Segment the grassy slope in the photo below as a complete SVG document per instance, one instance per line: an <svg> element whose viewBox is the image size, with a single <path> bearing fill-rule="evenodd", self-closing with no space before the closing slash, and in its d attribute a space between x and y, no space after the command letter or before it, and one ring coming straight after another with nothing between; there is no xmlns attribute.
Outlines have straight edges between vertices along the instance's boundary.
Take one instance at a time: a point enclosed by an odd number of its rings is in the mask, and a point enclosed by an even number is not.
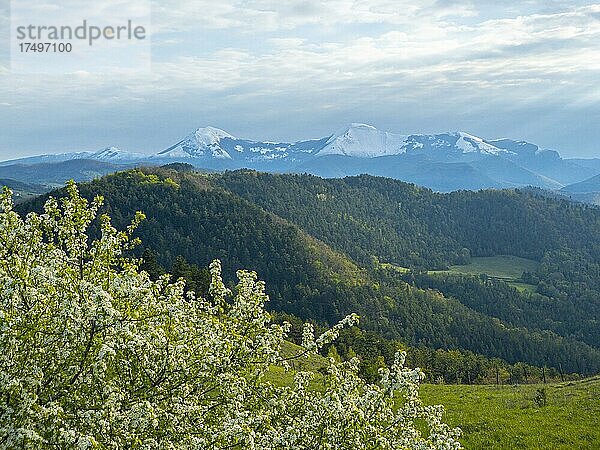
<svg viewBox="0 0 600 450"><path fill-rule="evenodd" d="M464 431L460 441L466 449L596 449L600 448L600 428L596 425L600 414L600 376L581 381L557 384L508 386L482 385L438 385L426 384L421 386L421 397L426 404L443 404L446 409L445 421L452 426L459 426ZM323 357L315 355L295 361L295 369L318 371L312 384L313 389L322 389L318 370L327 364ZM279 385L290 385L293 381L293 371L287 371L279 367L273 367L266 379ZM286 341L282 354L287 357L301 352L301 348ZM546 388L547 406L538 406L534 400L537 390Z"/></svg>
<svg viewBox="0 0 600 450"><path fill-rule="evenodd" d="M547 405L539 408L533 399L541 385L504 386L424 385L420 391L425 403L445 405L447 411L445 420L451 425L461 427L463 431L462 444L468 449L600 449L600 429L597 422L600 417L600 378L596 377L579 382L550 385L546 385L547 397Z"/></svg>
<svg viewBox="0 0 600 450"><path fill-rule="evenodd" d="M471 263L467 265L461 265L451 266L448 271L432 271L432 273L438 272L442 273L475 275L486 274L491 277L502 280L521 291L535 292L535 286L528 284L522 282L521 277L524 271L535 272L539 264L535 261L510 255L500 255L502 256L484 257L475 257L471 258Z"/></svg>
<svg viewBox="0 0 600 450"><path fill-rule="evenodd" d="M266 376L265 381L271 382L280 386L288 386L293 384L295 371L314 371L316 375L311 386L315 389L321 389L319 382L321 376L318 369L323 369L328 366L327 360L323 356L313 354L306 357L297 358L289 362L290 366L293 370L286 370L280 366L272 366ZM286 340L282 347L281 357L286 358L291 358L304 352L303 348Z"/></svg>
<svg viewBox="0 0 600 450"><path fill-rule="evenodd" d="M503 278L519 279L524 271L534 272L539 264L535 261L508 255L501 256L487 257L474 257L469 265L459 265L451 267L450 272L473 274L485 273L492 277Z"/></svg>

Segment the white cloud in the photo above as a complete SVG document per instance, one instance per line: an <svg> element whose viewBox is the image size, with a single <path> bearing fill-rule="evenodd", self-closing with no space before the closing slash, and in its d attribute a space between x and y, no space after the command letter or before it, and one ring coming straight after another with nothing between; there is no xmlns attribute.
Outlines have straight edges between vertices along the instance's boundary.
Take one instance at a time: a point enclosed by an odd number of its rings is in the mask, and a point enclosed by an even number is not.
<svg viewBox="0 0 600 450"><path fill-rule="evenodd" d="M560 101L573 107L591 107L600 103L600 94L597 84L600 68L600 4L553 1L513 2L492 17L498 2L486 1L426 0L422 1L356 0L304 1L249 0L240 2L188 1L155 1L152 26L156 57L150 74L117 72L111 77L94 74L44 78L0 74L0 99L23 111L65 105L94 115L95 108L123 109L123 116L138 107L160 115L164 105L172 105L171 109L218 110L219 104L234 105L238 115L256 114L256 104L267 102L275 108L322 109L344 117L359 109L366 111L376 102L382 111L393 111L408 101L418 105L435 94L456 109L477 109L492 116L498 104L535 105L542 108L550 102Z"/></svg>
<svg viewBox="0 0 600 450"><path fill-rule="evenodd" d="M343 89L345 82L350 90L353 83L368 84L386 80L392 86L406 84L406 78L425 78L438 75L442 69L445 75L437 81L451 83L454 75L460 81L470 78L486 86L514 85L516 79L520 82L550 80L574 76L582 83L596 69L600 60L600 22L592 15L599 7L592 6L554 14L521 16L512 19L492 20L470 25L423 23L411 31L387 31L375 37L361 36L341 42L312 42L305 38L270 38L267 48L257 51L229 48L219 50L207 57L186 57L154 65L157 75L195 88L224 90L239 86L270 89L300 84L310 79L310 88L325 88L332 83Z"/></svg>
<svg viewBox="0 0 600 450"><path fill-rule="evenodd" d="M189 56L176 56L155 62L152 76L123 75L127 78L105 79L101 77L79 76L73 84L89 100L99 89L109 87L127 95L135 92L137 98L146 91L184 92L190 89L225 91L241 87L267 91L300 85L310 79L307 89L324 89L332 85L339 89L353 90L353 84L364 85L384 82L393 87L406 87L406 81L436 76L439 83L452 83L455 76L457 80L473 79L486 86L514 85L514 72L521 73L517 80L555 80L564 76L574 76L585 84L585 76L598 69L600 58L600 21L593 15L600 10L600 4L569 11L486 21L467 25L433 20L414 24L412 29L385 31L376 36L347 37L343 39L317 42L309 37L270 37L263 39L268 45L254 49L225 47L203 56L193 56L193 48L189 47ZM366 21L382 18L392 21L398 15L396 3L383 0L374 2L342 0L316 4L299 1L284 4L265 0L245 2L241 14L282 16L291 10L290 22L305 23L319 19L331 21L331 14L347 18L355 16L353 11L370 11L360 19ZM43 98L64 95L50 83L37 83L26 77L12 79ZM221 19L236 11L232 6L221 4L212 20L223 23ZM198 4L193 2L188 8L198 8ZM340 10L350 8L344 15Z"/></svg>
<svg viewBox="0 0 600 450"><path fill-rule="evenodd" d="M442 19L448 17L470 17L477 14L473 6L469 4L440 5L434 0L422 0L418 2L406 0L329 0L320 2L309 0L248 0L240 2L230 1L215 2L211 0L200 0L192 2L184 0L169 0L165 1L154 1L153 6L156 30L163 31L204 28L215 29L236 29L242 32L254 33L258 32L289 31L308 25L315 25L327 28L360 24L410 25L416 18Z"/></svg>

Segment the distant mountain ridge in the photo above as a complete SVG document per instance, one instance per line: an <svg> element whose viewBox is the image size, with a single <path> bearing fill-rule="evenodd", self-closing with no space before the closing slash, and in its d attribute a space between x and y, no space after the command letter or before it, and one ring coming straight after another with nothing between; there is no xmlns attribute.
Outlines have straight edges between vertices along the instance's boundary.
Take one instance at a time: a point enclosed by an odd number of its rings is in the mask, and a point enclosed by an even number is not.
<svg viewBox="0 0 600 450"><path fill-rule="evenodd" d="M306 160L323 148L329 138L303 141L292 143L262 142L237 138L222 130L212 127L199 128L174 145L147 158L149 161L182 160L204 167L216 169L223 168L253 168L257 164L273 165L278 168L291 166L295 163Z"/></svg>
<svg viewBox="0 0 600 450"><path fill-rule="evenodd" d="M600 192L600 174L580 182L572 184L563 188L562 191L568 193L581 193Z"/></svg>
<svg viewBox="0 0 600 450"><path fill-rule="evenodd" d="M590 178L564 187L560 191L560 193L571 198L582 202L600 205L600 174Z"/></svg>
<svg viewBox="0 0 600 450"><path fill-rule="evenodd" d="M340 177L367 174L388 177L410 182L444 192L462 189L474 190L490 188L509 188L531 186L552 190L557 190L600 174L600 168L595 160L563 159L557 151L545 149L529 142L506 139L489 140L464 132L403 135L380 130L368 124L354 123L326 137L289 143L251 140L236 137L226 131L210 126L197 129L165 149L153 154L131 153L112 146L95 152L77 152L24 158L0 163L0 168L15 165L32 165L81 160L90 160L115 165L161 165L174 162L186 162L196 167L211 170L232 170L246 168L269 172L308 173L325 177Z"/></svg>

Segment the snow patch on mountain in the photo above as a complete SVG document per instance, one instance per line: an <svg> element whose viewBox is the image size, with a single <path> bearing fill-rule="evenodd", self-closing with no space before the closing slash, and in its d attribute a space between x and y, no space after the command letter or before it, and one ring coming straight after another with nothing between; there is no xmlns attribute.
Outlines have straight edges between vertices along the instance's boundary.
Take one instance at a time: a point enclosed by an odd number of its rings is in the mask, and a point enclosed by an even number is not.
<svg viewBox="0 0 600 450"><path fill-rule="evenodd" d="M173 146L157 154L158 157L186 158L209 157L220 159L232 159L230 155L221 145L222 139L235 139L232 135L220 129L208 126L210 127L199 128L179 142Z"/></svg>
<svg viewBox="0 0 600 450"><path fill-rule="evenodd" d="M368 158L383 156L395 155L403 152L402 147L407 136L380 131L371 125L356 123L352 123L350 126L331 136L327 142L326 146L317 153L318 156L331 155L342 155L355 157Z"/></svg>
<svg viewBox="0 0 600 450"><path fill-rule="evenodd" d="M133 161L144 158L148 156L140 153L127 152L122 150L117 147L111 146L90 154L89 159L110 162L118 162Z"/></svg>
<svg viewBox="0 0 600 450"><path fill-rule="evenodd" d="M456 135L458 139L455 145L465 153L474 152L495 155L513 153L506 149L502 149L488 143L481 138L464 132L458 132Z"/></svg>
<svg viewBox="0 0 600 450"><path fill-rule="evenodd" d="M341 155L364 158L369 158L403 154L409 152L414 154L424 152L436 152L440 154L447 152L458 154L507 155L510 151L495 146L476 136L463 132L449 133L430 135L425 134L411 135L403 135L380 131L372 126L364 124L351 124L350 126L331 136L322 150L318 152L316 156L333 155Z"/></svg>

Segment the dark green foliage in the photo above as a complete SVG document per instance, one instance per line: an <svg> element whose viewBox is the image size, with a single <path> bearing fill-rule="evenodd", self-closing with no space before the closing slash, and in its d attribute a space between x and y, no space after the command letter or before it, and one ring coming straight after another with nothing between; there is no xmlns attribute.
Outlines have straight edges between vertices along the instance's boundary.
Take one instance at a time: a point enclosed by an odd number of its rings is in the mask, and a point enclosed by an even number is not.
<svg viewBox="0 0 600 450"><path fill-rule="evenodd" d="M595 319L600 316L600 302L591 298L586 300L585 291L580 294L578 302L558 294L551 296L521 292L504 282L483 276L479 277L434 273L436 274L412 273L401 275L404 280L421 288L438 290L446 296L454 298L466 306L489 316L496 317L513 326L542 330L550 330L565 337L572 337L592 345L600 344L600 330ZM545 289L540 285L539 290Z"/></svg>
<svg viewBox="0 0 600 450"><path fill-rule="evenodd" d="M146 271L150 276L152 280L155 280L165 273L163 267L159 264L157 260L157 256L155 251L149 248L145 248L141 256L141 260L140 269Z"/></svg>
<svg viewBox="0 0 600 450"><path fill-rule="evenodd" d="M429 269L467 262L468 256L490 256L504 254L539 260L549 251L565 248L575 249L598 263L600 259L600 210L563 201L545 198L518 191L460 191L447 194L440 194L396 180L365 175L340 179L323 179L308 175L275 175L244 171L223 173L218 182L231 191L297 224L316 237L343 251L362 263L368 263L374 255L381 260L408 267L425 267Z"/></svg>
<svg viewBox="0 0 600 450"><path fill-rule="evenodd" d="M360 359L360 375L369 381L374 382L379 378L378 370L385 364L392 364L396 351L403 350L407 352L407 363L409 367L420 367L425 373L427 383L484 384L509 384L542 383L545 377L548 382L562 380L558 369L534 366L520 362L512 365L498 358L491 358L465 350L447 350L408 346L398 341L387 339L376 333L355 327L343 330L334 344L324 349L323 355L330 356L335 355L344 361L356 356ZM279 323L286 321L292 325L291 338L297 344L301 343L302 320L289 314L276 313L273 318ZM326 327L314 324L316 332L325 331ZM567 379L578 379L577 374L566 374Z"/></svg>
<svg viewBox="0 0 600 450"><path fill-rule="evenodd" d="M162 166L161 167L161 168L174 170L178 172L192 172L196 170L194 166L190 164L186 163L179 162L175 162L173 163L166 164Z"/></svg>
<svg viewBox="0 0 600 450"><path fill-rule="evenodd" d="M216 181L225 188L296 224L311 234L350 256L362 264L371 264L372 256L404 266L429 267L443 267L450 262L463 262L468 257L459 243L445 232L447 225L434 219L444 220L441 209L437 212L425 198L437 195L426 189L399 182L386 186L383 178L367 177L357 177L342 179L323 179L308 175L270 175L248 171L223 173Z"/></svg>
<svg viewBox="0 0 600 450"><path fill-rule="evenodd" d="M184 278L186 281L186 288L193 291L198 295L206 298L208 295L211 279L211 274L207 267L202 267L202 268L195 264L190 264L181 256L177 256L170 272L174 279Z"/></svg>
<svg viewBox="0 0 600 450"><path fill-rule="evenodd" d="M436 269L467 263L471 256L512 255L541 261L538 272L525 274L525 281L537 285L538 296L521 295L502 283L470 281L466 287L463 281L449 277L422 284L457 297L463 304L475 310L501 319L514 326L553 331L600 348L600 209L517 191L461 191L448 194L440 194L395 180L368 176L326 180L308 175L270 175L244 171L226 173L219 177L219 183L230 190L289 220L328 244L365 265L381 262L391 262L402 267Z"/></svg>

